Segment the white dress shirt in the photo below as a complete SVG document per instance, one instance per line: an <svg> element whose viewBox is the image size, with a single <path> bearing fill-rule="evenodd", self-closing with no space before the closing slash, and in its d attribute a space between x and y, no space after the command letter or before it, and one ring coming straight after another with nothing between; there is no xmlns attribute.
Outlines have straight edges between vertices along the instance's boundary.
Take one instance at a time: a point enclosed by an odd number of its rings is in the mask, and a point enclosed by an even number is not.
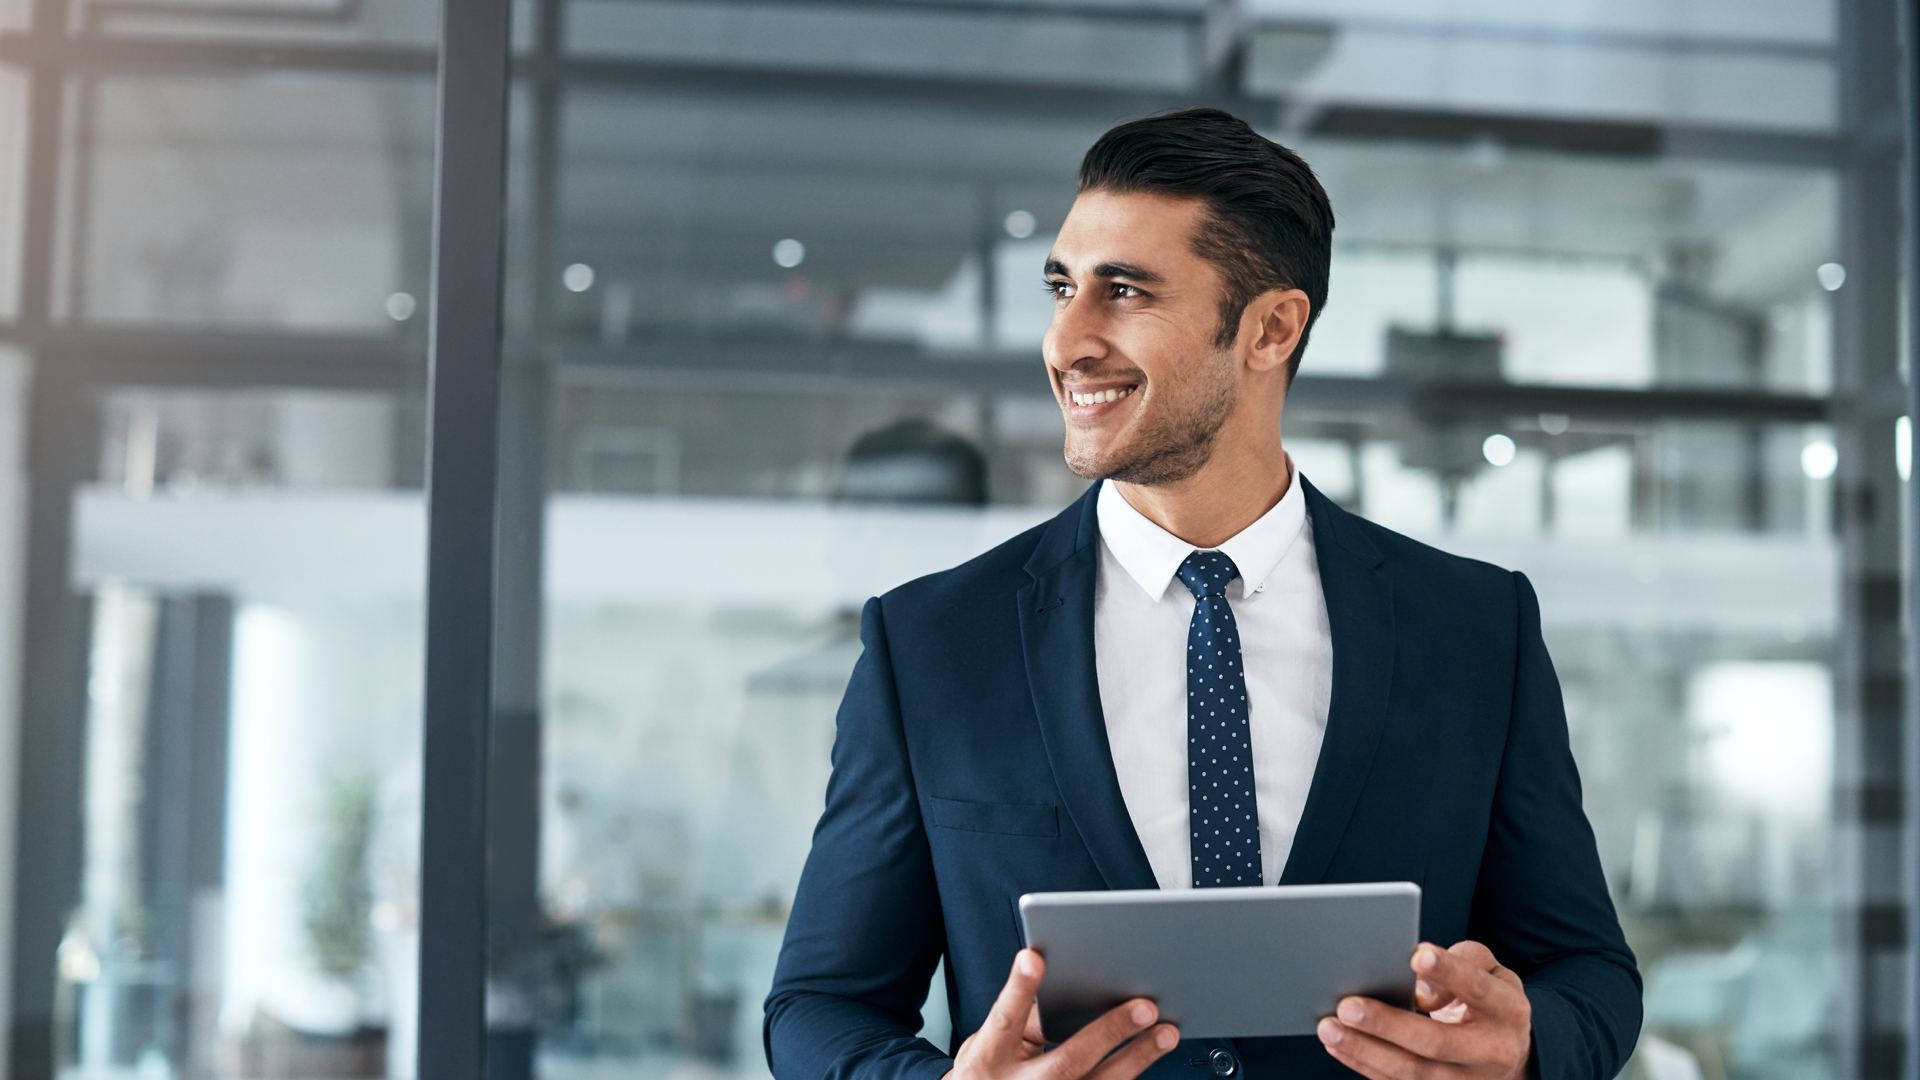
<svg viewBox="0 0 1920 1080"><path fill-rule="evenodd" d="M1095 649L1100 698L1120 790L1160 887L1192 888L1187 771L1187 635L1196 600L1174 574L1194 548L1144 517L1107 481L1096 501L1101 547L1095 598ZM1263 884L1276 884L1290 851L1312 780L1325 730L1331 690L1332 642L1305 499L1296 475L1279 504L1220 547L1242 575L1225 590L1242 641L1258 811Z"/></svg>

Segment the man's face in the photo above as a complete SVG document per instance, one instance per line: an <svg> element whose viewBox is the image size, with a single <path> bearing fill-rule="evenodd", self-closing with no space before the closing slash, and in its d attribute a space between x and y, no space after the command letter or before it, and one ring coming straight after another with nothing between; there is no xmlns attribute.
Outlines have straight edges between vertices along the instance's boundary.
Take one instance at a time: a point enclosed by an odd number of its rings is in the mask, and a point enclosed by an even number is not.
<svg viewBox="0 0 1920 1080"><path fill-rule="evenodd" d="M1191 476L1205 464L1233 402L1238 367L1232 352L1216 345L1223 281L1215 266L1192 252L1192 239L1206 211L1202 201L1149 194L1093 191L1080 194L1058 236L1045 271L1057 305L1042 348L1066 421L1065 461L1077 475L1146 485L1171 484Z"/></svg>

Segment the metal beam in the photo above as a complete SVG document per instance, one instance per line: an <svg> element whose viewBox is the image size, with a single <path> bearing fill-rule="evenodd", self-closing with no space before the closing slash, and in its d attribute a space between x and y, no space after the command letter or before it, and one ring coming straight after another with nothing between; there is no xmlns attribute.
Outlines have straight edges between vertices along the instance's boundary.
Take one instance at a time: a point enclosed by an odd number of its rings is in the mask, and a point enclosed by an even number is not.
<svg viewBox="0 0 1920 1080"><path fill-rule="evenodd" d="M1813 132L1777 131L1679 125L1670 125L1663 130L1662 154L1668 158L1742 164L1781 165L1831 169L1840 165L1845 155L1846 142L1836 135Z"/></svg>
<svg viewBox="0 0 1920 1080"><path fill-rule="evenodd" d="M1259 127L1278 126L1280 101L1200 91L1136 90L1127 87L884 72L789 68L747 64L573 56L548 67L531 60L519 66L530 78L553 78L581 88L604 88L740 100L773 98L870 105L908 106L961 114L1086 119L1105 122L1171 109L1210 106L1228 109Z"/></svg>
<svg viewBox="0 0 1920 1080"><path fill-rule="evenodd" d="M120 75L243 73L262 70L349 74L431 75L436 69L436 53L431 49L400 45L309 43L267 43L209 39L85 37L52 39L16 32L0 32L0 63L42 70Z"/></svg>
<svg viewBox="0 0 1920 1080"><path fill-rule="evenodd" d="M1111 121L1166 110L1206 105L1225 108L1266 129L1282 127L1284 100L1205 90L1154 90L906 73L784 68L749 63L577 56L561 58L533 54L518 58L515 77L586 87L752 100L770 97L912 106L970 115L1046 116ZM1840 159L1840 139L1816 132L1596 120L1536 114L1496 114L1332 102L1309 109L1309 122L1288 124L1289 130L1321 137L1459 144L1490 137L1511 148L1629 157L1809 166L1832 166ZM253 43L196 40L84 38L50 45L17 33L0 33L0 63L106 73L198 73L270 70L421 75L433 70L434 52L409 46Z"/></svg>
<svg viewBox="0 0 1920 1080"><path fill-rule="evenodd" d="M123 330L62 327L28 335L0 334L0 341L21 341L77 384L202 387L297 387L384 390L418 387L424 383L423 343L418 339L209 330Z"/></svg>
<svg viewBox="0 0 1920 1080"><path fill-rule="evenodd" d="M422 1080L475 1080L486 1071L488 765L492 715L502 310L511 8L509 0L445 0L442 23L428 375L429 424L426 496L428 524L417 1076Z"/></svg>
<svg viewBox="0 0 1920 1080"><path fill-rule="evenodd" d="M941 356L910 345L848 341L836 342L687 340L612 346L575 340L536 362L530 342L515 346L528 362L552 363L562 384L615 384L812 393L921 391L1017 395L1050 393L1039 359L1015 352ZM26 337L0 331L0 341L26 340L79 383L96 385L396 390L419 387L424 380L419 341L404 337L280 334L210 330L134 331L59 328ZM1302 374L1291 393L1293 409L1358 413L1412 408L1424 413L1493 418L1555 412L1590 421L1646 422L1664 419L1810 423L1832 420L1832 402L1820 395L1673 387L1609 388L1476 382L1443 383Z"/></svg>
<svg viewBox="0 0 1920 1080"><path fill-rule="evenodd" d="M1040 359L1017 354L987 354L975 357L933 357L912 346L846 342L834 343L727 344L708 341L614 346L570 344L559 377L570 385L639 385L807 393L925 391L973 394L1044 395L1051 393ZM1373 414L1409 410L1428 416L1498 419L1552 413L1587 421L1710 420L1803 423L1826 421L1830 410L1826 397L1735 389L1725 390L1667 387L1616 389L1478 382L1421 382L1389 378L1350 378L1302 374L1289 394L1289 409L1323 413Z"/></svg>

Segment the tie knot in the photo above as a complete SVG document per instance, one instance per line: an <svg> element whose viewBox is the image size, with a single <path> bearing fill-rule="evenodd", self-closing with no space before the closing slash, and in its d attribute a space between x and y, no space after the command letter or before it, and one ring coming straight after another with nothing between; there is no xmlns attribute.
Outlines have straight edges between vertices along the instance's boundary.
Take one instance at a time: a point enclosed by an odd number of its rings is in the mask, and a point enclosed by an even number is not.
<svg viewBox="0 0 1920 1080"><path fill-rule="evenodd" d="M1223 596L1226 585L1239 576L1237 568L1228 555L1218 551L1195 551L1187 557L1178 570L1176 574L1198 600L1208 596Z"/></svg>

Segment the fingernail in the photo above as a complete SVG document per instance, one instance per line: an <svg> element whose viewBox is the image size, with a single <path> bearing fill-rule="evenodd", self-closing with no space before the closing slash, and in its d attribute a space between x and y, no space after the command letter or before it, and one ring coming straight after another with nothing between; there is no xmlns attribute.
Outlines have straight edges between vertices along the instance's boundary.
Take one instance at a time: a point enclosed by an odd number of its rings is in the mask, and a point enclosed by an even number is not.
<svg viewBox="0 0 1920 1080"><path fill-rule="evenodd" d="M1437 951L1433 946L1423 944L1418 950L1414 962L1414 966L1417 971L1430 971L1437 962Z"/></svg>
<svg viewBox="0 0 1920 1080"><path fill-rule="evenodd" d="M1416 994L1423 998L1431 999L1436 996L1435 991L1432 985L1424 980L1416 980Z"/></svg>
<svg viewBox="0 0 1920 1080"><path fill-rule="evenodd" d="M1344 1031L1340 1024L1330 1019L1323 1019L1319 1024L1317 1030L1319 1036L1325 1044L1335 1044L1341 1041L1344 1036Z"/></svg>
<svg viewBox="0 0 1920 1080"><path fill-rule="evenodd" d="M1162 1050L1171 1049L1179 1040L1177 1030L1171 1027L1164 1027L1155 1035L1155 1045Z"/></svg>
<svg viewBox="0 0 1920 1080"><path fill-rule="evenodd" d="M1134 1023L1143 1026L1151 1023L1155 1017L1155 1009L1148 1003L1142 1002L1135 1005L1131 1012L1131 1016Z"/></svg>
<svg viewBox="0 0 1920 1080"><path fill-rule="evenodd" d="M1350 997L1342 1000L1339 1004L1337 1010L1337 1015L1341 1021L1351 1024L1356 1024L1364 1019L1366 1010L1358 999Z"/></svg>
<svg viewBox="0 0 1920 1080"><path fill-rule="evenodd" d="M1023 976L1032 977L1038 972L1031 951L1023 950L1018 954L1017 965L1019 971Z"/></svg>

